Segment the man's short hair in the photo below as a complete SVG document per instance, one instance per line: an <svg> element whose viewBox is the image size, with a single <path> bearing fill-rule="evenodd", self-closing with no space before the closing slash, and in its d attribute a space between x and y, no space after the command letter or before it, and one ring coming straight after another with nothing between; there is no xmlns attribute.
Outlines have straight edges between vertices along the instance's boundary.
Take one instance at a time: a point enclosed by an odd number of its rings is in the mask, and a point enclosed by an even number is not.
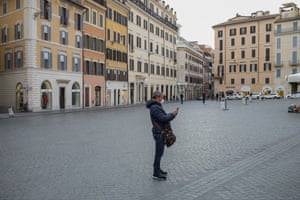
<svg viewBox="0 0 300 200"><path fill-rule="evenodd" d="M153 91L152 98L155 99L158 97L161 97L162 95L163 94L159 91L155 91L154 93Z"/></svg>

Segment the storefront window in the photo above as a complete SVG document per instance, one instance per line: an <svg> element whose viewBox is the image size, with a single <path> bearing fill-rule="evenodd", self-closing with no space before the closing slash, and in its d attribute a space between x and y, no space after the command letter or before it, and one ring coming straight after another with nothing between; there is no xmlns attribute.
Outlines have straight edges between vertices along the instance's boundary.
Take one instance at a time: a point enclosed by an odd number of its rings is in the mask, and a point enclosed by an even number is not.
<svg viewBox="0 0 300 200"><path fill-rule="evenodd" d="M72 89L72 106L79 107L80 107L80 86L77 82L73 84Z"/></svg>
<svg viewBox="0 0 300 200"><path fill-rule="evenodd" d="M44 109L51 109L52 107L52 89L51 85L48 81L44 81L41 86L41 108Z"/></svg>

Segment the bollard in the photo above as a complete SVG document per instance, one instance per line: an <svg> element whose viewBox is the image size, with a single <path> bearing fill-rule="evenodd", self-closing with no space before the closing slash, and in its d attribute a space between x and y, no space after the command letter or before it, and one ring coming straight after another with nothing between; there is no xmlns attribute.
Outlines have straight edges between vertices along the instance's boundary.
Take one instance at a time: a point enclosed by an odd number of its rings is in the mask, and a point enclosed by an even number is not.
<svg viewBox="0 0 300 200"><path fill-rule="evenodd" d="M10 107L9 105L8 110L9 117L13 117L14 115L14 113L11 105Z"/></svg>
<svg viewBox="0 0 300 200"><path fill-rule="evenodd" d="M221 102L221 109L226 110L228 110L227 99L226 98L222 98L220 104Z"/></svg>

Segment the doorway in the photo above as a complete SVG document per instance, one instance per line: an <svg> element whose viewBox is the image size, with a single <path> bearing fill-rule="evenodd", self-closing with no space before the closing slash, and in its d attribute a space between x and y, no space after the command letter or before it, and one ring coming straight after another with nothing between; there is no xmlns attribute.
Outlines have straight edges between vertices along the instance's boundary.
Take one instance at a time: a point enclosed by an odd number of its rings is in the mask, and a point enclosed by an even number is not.
<svg viewBox="0 0 300 200"><path fill-rule="evenodd" d="M64 87L60 87L59 90L59 95L60 109L65 109L65 88Z"/></svg>

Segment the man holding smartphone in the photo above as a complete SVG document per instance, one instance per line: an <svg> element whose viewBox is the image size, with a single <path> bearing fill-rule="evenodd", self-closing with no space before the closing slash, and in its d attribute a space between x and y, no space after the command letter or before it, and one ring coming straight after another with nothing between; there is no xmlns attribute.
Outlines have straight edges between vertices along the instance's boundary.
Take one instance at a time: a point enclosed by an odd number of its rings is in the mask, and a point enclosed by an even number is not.
<svg viewBox="0 0 300 200"><path fill-rule="evenodd" d="M178 106L173 112L169 113L166 113L162 106L162 104L164 100L164 95L159 91L155 91L152 96L152 100L149 100L146 105L147 108L150 109L150 113L151 121L153 126L152 129L153 137L155 141L155 152L153 168L153 174L152 178L156 180L166 180L167 178L167 172L162 170L160 167L161 158L162 158L164 151L165 141L165 137L161 130L163 130L170 127L170 122L177 116L178 112Z"/></svg>

